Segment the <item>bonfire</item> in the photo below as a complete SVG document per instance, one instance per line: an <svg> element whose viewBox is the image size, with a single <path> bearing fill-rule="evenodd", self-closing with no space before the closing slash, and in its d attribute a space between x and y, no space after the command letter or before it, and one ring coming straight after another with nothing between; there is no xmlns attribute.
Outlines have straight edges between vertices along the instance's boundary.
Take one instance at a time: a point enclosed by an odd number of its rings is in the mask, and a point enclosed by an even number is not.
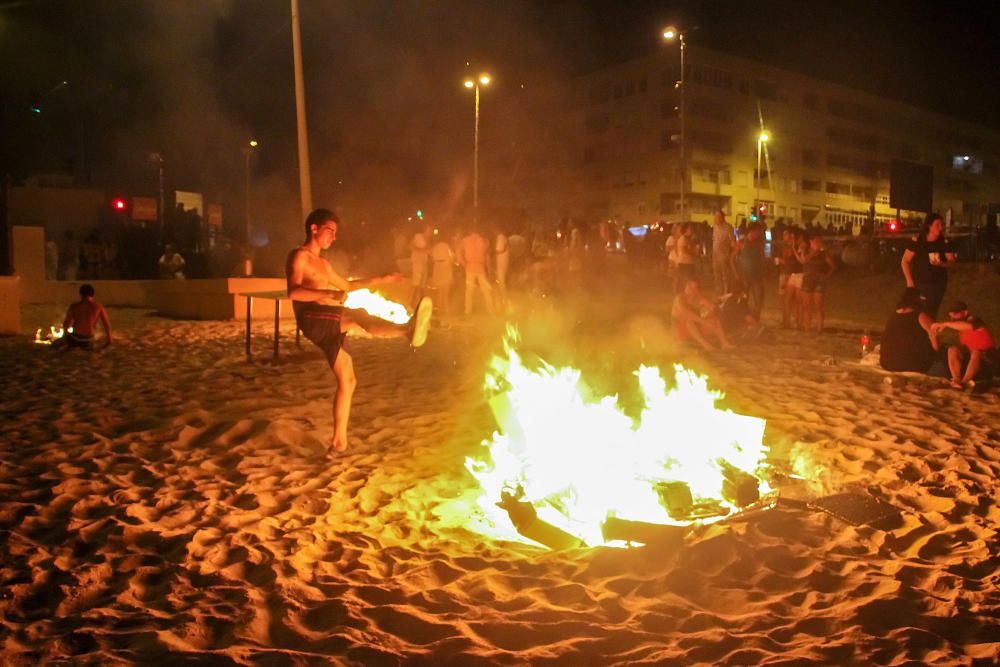
<svg viewBox="0 0 1000 667"><path fill-rule="evenodd" d="M537 358L529 364L517 349L519 341L516 329L510 327L504 341L504 353L494 357L486 378L486 394L499 428L479 455L468 458L465 465L482 487L479 504L499 537L524 540L524 525L537 519L583 545L621 544L608 523L635 522L681 526L719 519L753 503L770 489L758 479L765 465L764 420L738 414L718 406L724 394L709 388L707 378L675 364L671 387L658 367L642 366L634 373L643 402L639 415L632 417L622 408L617 396L598 396L584 381L580 370L569 367L556 368ZM560 537L559 546L570 544Z"/></svg>

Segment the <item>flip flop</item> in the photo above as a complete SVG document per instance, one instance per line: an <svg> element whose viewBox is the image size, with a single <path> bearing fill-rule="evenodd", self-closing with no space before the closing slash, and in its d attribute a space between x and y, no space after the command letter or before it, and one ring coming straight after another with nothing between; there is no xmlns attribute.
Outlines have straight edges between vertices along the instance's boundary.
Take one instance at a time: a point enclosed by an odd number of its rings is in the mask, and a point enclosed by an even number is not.
<svg viewBox="0 0 1000 667"><path fill-rule="evenodd" d="M428 332L430 326L433 309L432 301L430 297L423 297L418 304L411 321L410 342L411 347L418 348L424 345L426 341Z"/></svg>

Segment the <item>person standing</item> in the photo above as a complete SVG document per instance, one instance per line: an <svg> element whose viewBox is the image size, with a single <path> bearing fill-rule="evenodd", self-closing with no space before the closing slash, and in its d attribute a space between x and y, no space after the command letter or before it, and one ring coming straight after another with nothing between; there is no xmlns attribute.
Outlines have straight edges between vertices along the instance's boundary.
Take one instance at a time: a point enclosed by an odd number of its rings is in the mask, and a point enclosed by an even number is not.
<svg viewBox="0 0 1000 667"><path fill-rule="evenodd" d="M682 231L676 242L676 265L677 269L675 287L675 292L682 292L687 281L696 277L696 262L698 250L698 245L694 235L694 223L682 223Z"/></svg>
<svg viewBox="0 0 1000 667"><path fill-rule="evenodd" d="M948 269L956 262L956 256L949 241L944 236L944 225L942 217L937 213L932 212L928 214L918 234L908 243L901 260L901 268L907 287L916 287L925 298L925 311L935 319L945 294L948 280Z"/></svg>
<svg viewBox="0 0 1000 667"><path fill-rule="evenodd" d="M348 424L353 394L357 383L351 354L344 348L349 331L361 329L374 336L408 338L411 346L417 348L425 344L432 314L432 299L422 298L408 324L396 324L369 315L363 311L343 308L344 295L351 291L401 281L400 274L391 274L377 278L350 280L341 277L321 254L336 240L339 217L329 209L316 209L305 220L306 239L304 244L291 251L286 262L287 295L292 302L296 322L303 335L322 350L337 381L337 388L333 404L334 429L331 447L338 452L348 448Z"/></svg>
<svg viewBox="0 0 1000 667"><path fill-rule="evenodd" d="M474 295L477 289L481 291L486 309L490 313L494 312L492 297L492 292L487 275L486 266L489 249L489 243L479 232L473 229L462 238L459 247L458 258L465 271L465 307L464 311L467 316L472 314Z"/></svg>
<svg viewBox="0 0 1000 667"><path fill-rule="evenodd" d="M803 267L803 277L801 291L802 297L803 329L809 330L813 317L816 322L815 333L822 333L824 325L825 309L825 290L828 279L837 270L833 259L824 247L822 236L817 232L810 237L808 250L797 255Z"/></svg>
<svg viewBox="0 0 1000 667"><path fill-rule="evenodd" d="M428 273L430 254L431 237L429 225L426 225L415 233L410 242L411 273L414 298L418 298L426 285Z"/></svg>
<svg viewBox="0 0 1000 667"><path fill-rule="evenodd" d="M455 255L451 246L442 233L431 247L431 266L430 285L434 292L434 297L442 316L451 316L451 300L455 269Z"/></svg>
<svg viewBox="0 0 1000 667"><path fill-rule="evenodd" d="M748 298L752 315L759 321L763 307L765 290L764 285L765 257L763 235L761 225L755 222L749 226L745 237L737 241L733 248L733 272L739 275Z"/></svg>
<svg viewBox="0 0 1000 667"><path fill-rule="evenodd" d="M726 220L725 213L720 209L715 211L712 232L712 261L715 286L719 294L731 293L733 285L731 266L731 257L735 240L734 229Z"/></svg>
<svg viewBox="0 0 1000 667"><path fill-rule="evenodd" d="M498 289L497 299L497 303L501 308L506 307L507 301L507 286L509 274L511 257L511 251L508 238L502 228L496 232L494 247L495 271L496 284Z"/></svg>

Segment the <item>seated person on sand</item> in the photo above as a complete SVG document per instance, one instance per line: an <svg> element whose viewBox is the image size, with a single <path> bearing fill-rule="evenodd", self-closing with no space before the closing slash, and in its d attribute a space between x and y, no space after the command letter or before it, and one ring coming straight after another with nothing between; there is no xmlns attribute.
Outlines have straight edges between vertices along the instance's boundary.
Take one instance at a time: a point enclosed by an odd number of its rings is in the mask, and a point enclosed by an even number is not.
<svg viewBox="0 0 1000 667"><path fill-rule="evenodd" d="M330 248L336 237L340 218L329 209L316 209L305 220L306 243L290 252L286 265L287 291L292 304L297 324L303 335L323 351L337 381L333 407L334 430L331 446L338 451L345 451L348 445L347 431L352 399L356 383L352 357L345 347L347 334L352 330L363 330L374 336L407 338L413 348L422 346L426 340L432 313L432 301L426 297L421 299L410 321L405 324L396 324L374 317L363 311L343 308L343 302L346 292L403 280L399 274L360 280L347 280L339 275L320 253Z"/></svg>
<svg viewBox="0 0 1000 667"><path fill-rule="evenodd" d="M887 320L880 344L879 353L879 363L883 369L895 372L917 372L926 373L934 362L936 354L931 342L930 334L934 321L925 311L925 299L917 288L907 287L901 296L894 311Z"/></svg>
<svg viewBox="0 0 1000 667"><path fill-rule="evenodd" d="M943 344L946 348L952 387L961 388L966 385L974 387L975 379L983 367L985 355L993 351L996 345L991 333L984 322L979 318L971 315L967 305L962 302L956 302L948 311L948 320L936 323L931 326L930 340L934 349L938 351ZM957 342L951 332L957 332L958 336Z"/></svg>
<svg viewBox="0 0 1000 667"><path fill-rule="evenodd" d="M100 321L104 329L107 341L106 345L110 345L112 341L112 332L110 322L105 308L99 303L95 301L95 290L91 284L82 284L79 290L81 300L70 305L63 322L65 344L69 349L76 348L93 350L93 340L96 332L97 322Z"/></svg>
<svg viewBox="0 0 1000 667"><path fill-rule="evenodd" d="M707 340L712 337L724 350L734 347L724 332L718 313L718 309L701 293L697 278L689 277L682 283L682 289L674 299L671 312L673 328L677 339L683 342L695 341L705 350L714 350L718 348Z"/></svg>

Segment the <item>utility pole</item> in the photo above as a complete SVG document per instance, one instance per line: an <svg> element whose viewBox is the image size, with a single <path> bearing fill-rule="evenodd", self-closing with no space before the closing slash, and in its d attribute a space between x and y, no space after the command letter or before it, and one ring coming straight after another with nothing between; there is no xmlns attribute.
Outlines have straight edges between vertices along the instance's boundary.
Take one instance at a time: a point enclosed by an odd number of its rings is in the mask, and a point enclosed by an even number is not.
<svg viewBox="0 0 1000 667"><path fill-rule="evenodd" d="M311 180L306 113L300 28L299 9L298 0L290 0L291 6L296 108L298 148L298 156L300 180L301 220L305 218L312 210Z"/></svg>

